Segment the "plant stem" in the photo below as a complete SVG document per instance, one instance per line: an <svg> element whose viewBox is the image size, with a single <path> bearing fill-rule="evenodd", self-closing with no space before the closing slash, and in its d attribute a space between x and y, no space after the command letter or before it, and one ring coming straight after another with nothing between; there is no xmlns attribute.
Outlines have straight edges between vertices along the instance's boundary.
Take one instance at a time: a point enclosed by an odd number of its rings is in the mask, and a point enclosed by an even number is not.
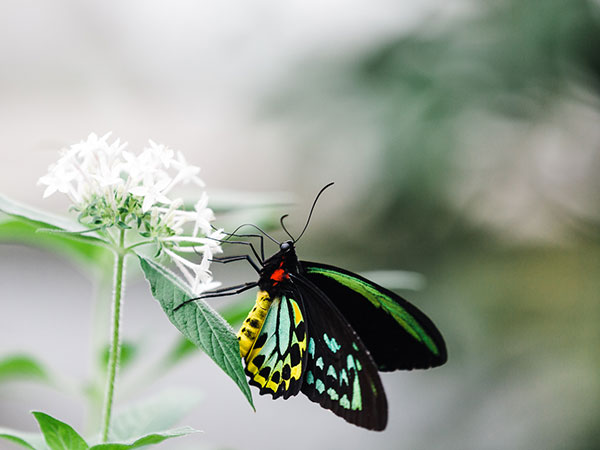
<svg viewBox="0 0 600 450"><path fill-rule="evenodd" d="M107 382L104 400L103 415L103 420L101 434L101 443L107 442L113 402L115 381L120 353L121 349L120 334L121 302L124 289L124 262L126 254L124 247L125 230L120 230L118 247L116 251L112 314L112 331L107 372Z"/></svg>
<svg viewBox="0 0 600 450"><path fill-rule="evenodd" d="M138 242L127 247L125 250L129 251L136 247L144 245L156 243L155 242L154 240L146 240L148 241L144 241Z"/></svg>

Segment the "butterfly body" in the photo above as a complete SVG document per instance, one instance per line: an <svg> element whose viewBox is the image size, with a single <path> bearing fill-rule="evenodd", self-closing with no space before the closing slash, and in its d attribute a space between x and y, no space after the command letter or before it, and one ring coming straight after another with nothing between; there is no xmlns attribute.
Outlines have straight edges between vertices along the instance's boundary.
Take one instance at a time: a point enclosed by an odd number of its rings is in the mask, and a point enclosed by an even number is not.
<svg viewBox="0 0 600 450"><path fill-rule="evenodd" d="M311 400L353 424L373 430L383 430L387 423L387 400L378 372L400 369L427 368L443 364L446 360L445 344L438 330L428 318L415 307L397 295L353 273L331 266L298 260L292 240L280 244L280 250L262 263L259 274L257 302L238 333L241 355L244 359L251 385L257 386L262 394L270 394L274 398L288 398L302 392Z"/></svg>
<svg viewBox="0 0 600 450"><path fill-rule="evenodd" d="M257 299L255 305L244 322L244 326L239 331L237 336L240 346L240 354L243 358L248 354L257 339L273 301L268 292L261 290L257 293Z"/></svg>
<svg viewBox="0 0 600 450"><path fill-rule="evenodd" d="M238 333L238 339L240 343L240 353L246 363L246 372L250 377L250 383L260 388L260 394L271 394L275 399L281 396L287 398L298 393L301 387L307 343L306 332L303 310L299 301L294 298L294 290L289 274L298 270L298 261L292 245L290 247L282 245L280 251L264 262L259 275L257 301Z"/></svg>

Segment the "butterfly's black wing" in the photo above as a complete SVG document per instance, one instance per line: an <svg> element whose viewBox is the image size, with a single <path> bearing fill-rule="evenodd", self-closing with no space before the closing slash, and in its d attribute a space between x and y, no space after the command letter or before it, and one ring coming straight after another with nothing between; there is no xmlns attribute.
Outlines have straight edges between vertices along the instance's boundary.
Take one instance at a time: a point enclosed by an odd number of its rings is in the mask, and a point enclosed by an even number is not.
<svg viewBox="0 0 600 450"><path fill-rule="evenodd" d="M444 364L447 359L446 347L440 332L428 317L414 306L396 294L358 275L336 267L318 263L300 261L303 275L329 298L351 325L369 350L379 370L384 371L403 369L429 368Z"/></svg>
<svg viewBox="0 0 600 450"><path fill-rule="evenodd" d="M301 299L306 317L307 334L308 340L306 361L301 391L311 400L330 410L350 423L372 430L383 430L387 423L387 402L383 387L375 364L366 347L347 321L323 292L302 276L291 274L297 297Z"/></svg>

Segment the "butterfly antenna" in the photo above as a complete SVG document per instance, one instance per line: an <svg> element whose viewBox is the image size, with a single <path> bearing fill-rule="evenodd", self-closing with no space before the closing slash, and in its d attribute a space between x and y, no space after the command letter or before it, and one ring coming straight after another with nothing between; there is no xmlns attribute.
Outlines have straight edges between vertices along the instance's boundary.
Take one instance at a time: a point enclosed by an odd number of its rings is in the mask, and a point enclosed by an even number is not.
<svg viewBox="0 0 600 450"><path fill-rule="evenodd" d="M285 233L291 238L293 242L296 242L296 240L290 233L285 226L284 221L285 218L289 216L289 214L284 214L286 215L281 216L280 221L281 226Z"/></svg>
<svg viewBox="0 0 600 450"><path fill-rule="evenodd" d="M308 216L307 221L302 231L298 237L294 240L293 241L294 243L298 241L302 236L306 230L309 224L313 212L317 202L322 193L328 188L334 184L334 182L330 182L321 189L318 193L314 200ZM287 216L283 216L281 220L282 223L282 219Z"/></svg>

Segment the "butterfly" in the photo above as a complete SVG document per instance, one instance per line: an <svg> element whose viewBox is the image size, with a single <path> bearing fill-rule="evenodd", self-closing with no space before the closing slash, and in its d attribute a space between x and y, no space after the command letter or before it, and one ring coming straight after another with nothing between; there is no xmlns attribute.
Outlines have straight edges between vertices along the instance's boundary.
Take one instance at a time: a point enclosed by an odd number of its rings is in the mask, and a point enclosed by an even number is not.
<svg viewBox="0 0 600 450"><path fill-rule="evenodd" d="M235 294L258 286L257 301L238 332L240 352L250 384L259 388L260 394L286 399L300 393L354 425L373 430L385 430L388 418L388 404L378 371L424 369L443 365L447 359L446 347L440 332L427 316L410 303L391 291L355 273L330 265L299 260L294 246L305 231L318 198L331 183L321 190L314 201L306 226L298 238L279 243L279 251L265 260L261 235L245 235L261 237L261 256L248 241L236 241L250 246L258 264L248 255L226 257L214 260L225 263L241 260L247 260L259 274L259 280L206 293L201 298L217 297Z"/></svg>

